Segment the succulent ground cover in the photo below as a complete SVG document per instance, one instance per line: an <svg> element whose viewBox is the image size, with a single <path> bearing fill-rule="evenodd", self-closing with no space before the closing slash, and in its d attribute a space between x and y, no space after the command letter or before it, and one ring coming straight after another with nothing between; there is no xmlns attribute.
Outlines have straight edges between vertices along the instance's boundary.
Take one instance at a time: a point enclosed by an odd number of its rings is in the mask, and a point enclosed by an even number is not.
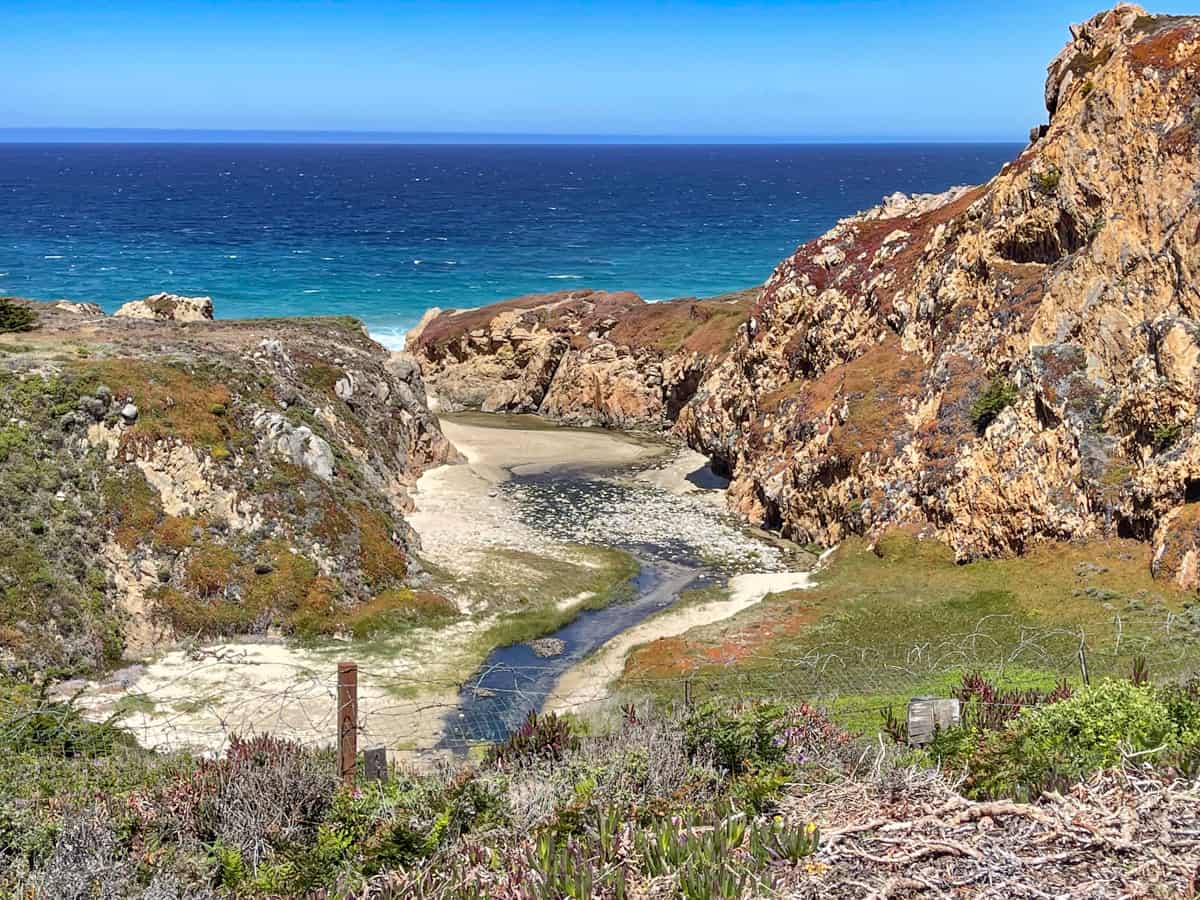
<svg viewBox="0 0 1200 900"><path fill-rule="evenodd" d="M1012 897L1047 889L1066 897L1114 897L1158 887L1168 896L1188 896L1200 861L1200 683L1146 684L1136 673L1073 692L1012 695L975 676L959 687L969 711L962 726L940 734L921 752L842 729L812 706L707 703L688 708L627 707L606 724L535 715L507 742L425 772L395 767L388 782L340 785L331 753L264 736L234 740L219 758L153 754L137 748L115 723L98 724L26 687L8 687L0 726L10 750L0 765L0 889L21 897L402 898L681 898L931 896L953 884L968 897L996 887Z"/></svg>

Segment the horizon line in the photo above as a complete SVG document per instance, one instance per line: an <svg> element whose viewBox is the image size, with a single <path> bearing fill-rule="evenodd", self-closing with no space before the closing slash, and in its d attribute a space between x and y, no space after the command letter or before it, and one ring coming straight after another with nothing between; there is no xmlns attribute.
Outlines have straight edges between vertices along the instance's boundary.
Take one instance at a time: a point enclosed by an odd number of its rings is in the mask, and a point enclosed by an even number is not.
<svg viewBox="0 0 1200 900"><path fill-rule="evenodd" d="M45 143L269 143L427 144L796 144L819 145L857 144L1022 144L1022 140L974 137L771 135L509 132L460 132L329 129L243 129L41 126L0 127L0 144Z"/></svg>

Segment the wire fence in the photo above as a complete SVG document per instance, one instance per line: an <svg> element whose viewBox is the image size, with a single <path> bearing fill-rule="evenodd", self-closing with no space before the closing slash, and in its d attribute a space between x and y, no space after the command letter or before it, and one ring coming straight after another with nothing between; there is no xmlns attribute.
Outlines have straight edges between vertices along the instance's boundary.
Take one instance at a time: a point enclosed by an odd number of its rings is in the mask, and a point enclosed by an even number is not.
<svg viewBox="0 0 1200 900"><path fill-rule="evenodd" d="M910 697L950 695L965 675L976 672L1011 689L1046 688L1061 680L1077 684L1101 677L1130 675L1137 664L1155 680L1186 678L1200 673L1200 648L1195 630L1168 614L1157 627L1130 633L1117 617L1109 628L1088 633L1068 628L1031 628L1008 616L988 616L964 633L940 635L918 643L883 646L816 645L796 653L745 652L720 641L689 641L687 649L656 669L622 658L606 668L593 659L559 658L523 665L489 664L465 682L427 677L375 659L358 665L354 736L359 749L382 748L395 761L423 765L506 738L534 711L571 712L590 717L616 716L624 704L649 696L666 703L699 703L716 698L733 702L760 699L819 706L868 734L880 727L889 709L900 713ZM77 704L89 721L115 723L141 747L157 751L217 755L238 735L270 734L305 747L334 747L340 740L338 674L333 662L323 671L274 659L266 667L249 654L228 648L201 651L175 677L142 690L82 691L67 706L0 699L0 742L14 748L31 739L43 750L57 747L63 758L88 756L88 748L73 738ZM212 684L229 686L213 694Z"/></svg>

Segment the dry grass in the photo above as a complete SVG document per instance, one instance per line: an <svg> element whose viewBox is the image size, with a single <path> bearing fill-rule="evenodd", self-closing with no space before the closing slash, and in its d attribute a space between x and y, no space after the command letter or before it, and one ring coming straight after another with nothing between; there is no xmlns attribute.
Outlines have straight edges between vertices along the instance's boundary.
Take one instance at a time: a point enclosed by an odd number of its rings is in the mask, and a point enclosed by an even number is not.
<svg viewBox="0 0 1200 900"><path fill-rule="evenodd" d="M130 399L139 409L138 421L123 436L125 446L177 437L195 448L221 448L235 435L236 429L227 412L233 398L222 373L214 369L201 367L186 368L183 364L163 363L125 358L114 358L76 364L80 371L111 388L117 398Z"/></svg>

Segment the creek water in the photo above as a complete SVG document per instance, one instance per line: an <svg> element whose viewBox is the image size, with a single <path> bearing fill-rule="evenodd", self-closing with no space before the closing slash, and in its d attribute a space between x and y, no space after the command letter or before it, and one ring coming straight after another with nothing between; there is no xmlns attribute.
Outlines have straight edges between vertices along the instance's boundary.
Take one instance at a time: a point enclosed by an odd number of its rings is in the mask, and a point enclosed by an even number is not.
<svg viewBox="0 0 1200 900"><path fill-rule="evenodd" d="M522 521L557 539L610 546L631 553L640 567L628 584L627 596L601 608L582 611L574 620L545 638L562 642L560 654L540 656L528 642L496 648L460 692L457 706L446 716L443 745L457 749L478 741L503 741L534 711L540 710L562 674L619 634L678 601L684 590L723 584L729 575L724 566L707 554L702 528L681 529L682 517L694 513L693 507L672 509L674 497L620 479L621 472L593 473L560 470L538 475L515 477L500 489L506 500L514 503ZM719 525L720 517L713 513L713 523Z"/></svg>

